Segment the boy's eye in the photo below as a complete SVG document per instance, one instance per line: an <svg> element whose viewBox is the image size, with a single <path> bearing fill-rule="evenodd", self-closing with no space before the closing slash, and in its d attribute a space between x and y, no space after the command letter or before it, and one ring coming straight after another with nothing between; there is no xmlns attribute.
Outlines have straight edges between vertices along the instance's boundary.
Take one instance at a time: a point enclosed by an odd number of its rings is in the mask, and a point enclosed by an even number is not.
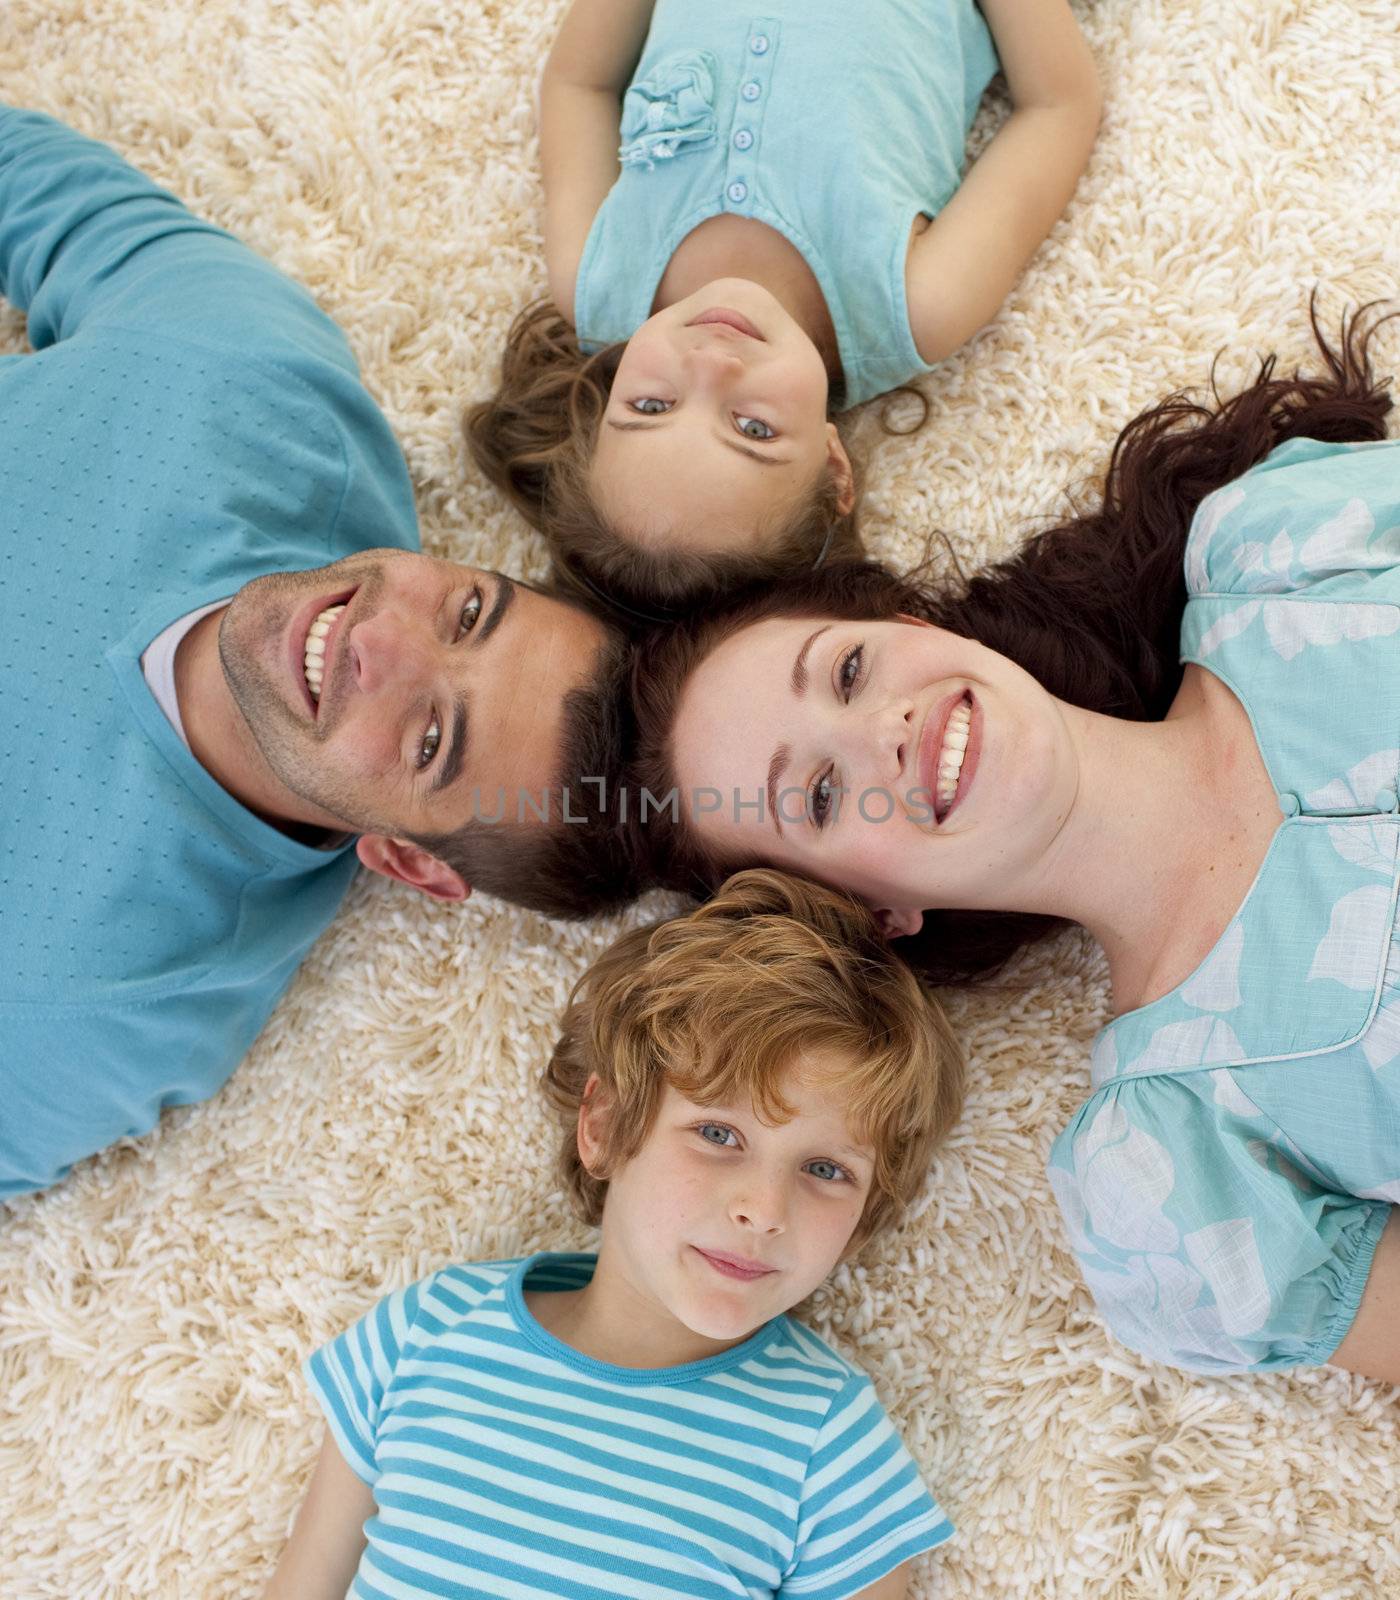
<svg viewBox="0 0 1400 1600"><path fill-rule="evenodd" d="M659 415L668 412L672 407L672 402L653 397L643 397L629 402L630 409L644 415Z"/></svg>
<svg viewBox="0 0 1400 1600"><path fill-rule="evenodd" d="M416 761L416 768L421 771L429 765L436 754L440 743L441 735L438 717L434 714L420 744Z"/></svg>
<svg viewBox="0 0 1400 1600"><path fill-rule="evenodd" d="M776 431L761 419L735 414L734 420L739 431L748 438L765 441L776 438Z"/></svg>
<svg viewBox="0 0 1400 1600"><path fill-rule="evenodd" d="M820 1158L807 1163L806 1170L814 1176L824 1181L836 1181L848 1177L845 1169L835 1162L825 1158Z"/></svg>
<svg viewBox="0 0 1400 1600"><path fill-rule="evenodd" d="M725 1125L716 1123L703 1123L697 1129L700 1137L706 1141L721 1147L732 1147L738 1143L733 1130Z"/></svg>
<svg viewBox="0 0 1400 1600"><path fill-rule="evenodd" d="M463 607L459 617L458 634L459 638L473 628L479 619L483 605L483 597L479 588L473 590L471 595Z"/></svg>

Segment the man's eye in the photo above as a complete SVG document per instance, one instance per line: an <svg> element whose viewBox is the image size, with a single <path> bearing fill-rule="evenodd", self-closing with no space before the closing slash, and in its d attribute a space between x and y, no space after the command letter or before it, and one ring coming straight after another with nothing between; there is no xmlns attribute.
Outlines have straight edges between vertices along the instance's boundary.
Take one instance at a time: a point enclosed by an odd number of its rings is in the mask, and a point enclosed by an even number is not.
<svg viewBox="0 0 1400 1600"><path fill-rule="evenodd" d="M731 1141L737 1142L733 1130L723 1124L711 1123L700 1124L697 1130L703 1140L722 1147L731 1147Z"/></svg>
<svg viewBox="0 0 1400 1600"><path fill-rule="evenodd" d="M473 628L479 619L483 605L483 598L480 589L474 589L471 595L460 613L458 634L459 638Z"/></svg>
<svg viewBox="0 0 1400 1600"><path fill-rule="evenodd" d="M849 700L860 679L863 665L863 644L858 644L848 651L841 663L838 673L838 683L845 699Z"/></svg>
<svg viewBox="0 0 1400 1600"><path fill-rule="evenodd" d="M847 1177L845 1169L835 1162L825 1158L820 1158L807 1163L806 1170L814 1176L825 1181L835 1181Z"/></svg>
<svg viewBox="0 0 1400 1600"><path fill-rule="evenodd" d="M643 397L629 402L631 409L643 415L659 415L668 412L672 407L672 402L653 397Z"/></svg>
<svg viewBox="0 0 1400 1600"><path fill-rule="evenodd" d="M441 735L438 717L434 714L420 745L416 762L417 769L421 771L431 763L439 747Z"/></svg>
<svg viewBox="0 0 1400 1600"><path fill-rule="evenodd" d="M734 420L739 431L748 438L766 441L776 437L776 431L761 419L735 414Z"/></svg>
<svg viewBox="0 0 1400 1600"><path fill-rule="evenodd" d="M808 810L811 821L819 831L824 827L829 817L836 794L839 792L833 769L829 769L816 779L808 793Z"/></svg>

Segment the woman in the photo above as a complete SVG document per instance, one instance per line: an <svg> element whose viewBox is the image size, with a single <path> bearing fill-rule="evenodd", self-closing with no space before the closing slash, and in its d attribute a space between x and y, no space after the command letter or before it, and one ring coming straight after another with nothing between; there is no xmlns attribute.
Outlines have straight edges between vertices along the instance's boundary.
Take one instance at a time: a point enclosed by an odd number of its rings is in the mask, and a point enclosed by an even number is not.
<svg viewBox="0 0 1400 1600"><path fill-rule="evenodd" d="M1197 1371L1231 1371L1323 1363L1400 1381L1400 1234L1390 1208L1400 1197L1400 963L1392 949L1400 839L1400 445L1382 439L1390 398L1371 376L1365 318L1352 321L1321 379L1277 378L1270 359L1248 391L1209 410L1177 396L1135 420L1116 443L1100 509L1047 532L953 596L852 563L650 638L634 666L639 784L684 803L649 819L643 842L659 882L704 889L740 864L762 860L855 891L935 982L975 978L1068 919L1089 927L1107 952L1116 1016L1094 1049L1093 1094L1053 1149L1050 1174L1078 1257L1111 1330L1147 1355Z"/></svg>

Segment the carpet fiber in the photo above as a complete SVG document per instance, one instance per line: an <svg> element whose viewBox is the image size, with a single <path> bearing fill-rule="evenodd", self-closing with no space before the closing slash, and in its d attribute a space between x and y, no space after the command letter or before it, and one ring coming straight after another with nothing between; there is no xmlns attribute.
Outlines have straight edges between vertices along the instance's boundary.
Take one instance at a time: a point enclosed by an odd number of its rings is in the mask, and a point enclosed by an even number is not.
<svg viewBox="0 0 1400 1600"><path fill-rule="evenodd" d="M481 898L448 912L380 881L360 881L241 1068L216 1099L83 1166L55 1192L0 1211L0 1588L11 1600L254 1596L267 1578L321 1432L296 1363L385 1292L447 1262L586 1241L558 1194L535 1081L570 981L623 924L561 927ZM953 1000L972 1058L968 1114L931 1174L916 1218L827 1285L807 1310L815 1326L868 1368L961 1533L920 1570L914 1593L960 1600L1085 1596L1127 1600L1355 1600L1400 1594L1400 1413L1394 1391L1331 1372L1207 1381L1148 1365L1107 1340L1066 1249L1041 1165L1051 1140L1086 1093L1088 1043L1106 1015L1103 966L1087 939L1070 934L1027 959L1000 992ZM1080 10L1108 92L1105 130L1076 200L993 325L927 382L934 418L918 437L884 442L868 418L869 528L878 551L907 562L942 528L969 564L1010 549L1071 483L1093 477L1117 428L1142 404L1203 377L1222 348L1221 383L1239 383L1260 349L1307 360L1306 300L1315 283L1332 326L1346 303L1395 293L1400 254L1400 0L1086 0ZM5 0L0 9L0 97L48 111L105 140L307 284L342 325L406 449L430 549L526 575L543 572L540 545L467 467L456 429L462 403L488 389L510 314L543 286L530 94L561 0ZM21 319L3 309L0 348L22 349ZM1381 353L1400 365L1400 334Z"/></svg>

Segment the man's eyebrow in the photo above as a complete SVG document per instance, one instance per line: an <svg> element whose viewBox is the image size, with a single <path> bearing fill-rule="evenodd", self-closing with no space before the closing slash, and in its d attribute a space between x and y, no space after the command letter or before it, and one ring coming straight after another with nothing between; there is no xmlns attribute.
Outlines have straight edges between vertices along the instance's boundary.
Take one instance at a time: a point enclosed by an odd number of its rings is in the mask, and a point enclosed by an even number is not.
<svg viewBox="0 0 1400 1600"><path fill-rule="evenodd" d="M515 598L516 586L513 580L503 574L495 573L497 584L496 593L492 606L485 619L476 629L470 642L478 646L487 641L503 619L510 605Z"/></svg>
<svg viewBox="0 0 1400 1600"><path fill-rule="evenodd" d="M459 694L454 701L446 749L433 775L429 788L429 796L436 796L457 779L463 767L468 747L467 724L467 706L465 694Z"/></svg>

